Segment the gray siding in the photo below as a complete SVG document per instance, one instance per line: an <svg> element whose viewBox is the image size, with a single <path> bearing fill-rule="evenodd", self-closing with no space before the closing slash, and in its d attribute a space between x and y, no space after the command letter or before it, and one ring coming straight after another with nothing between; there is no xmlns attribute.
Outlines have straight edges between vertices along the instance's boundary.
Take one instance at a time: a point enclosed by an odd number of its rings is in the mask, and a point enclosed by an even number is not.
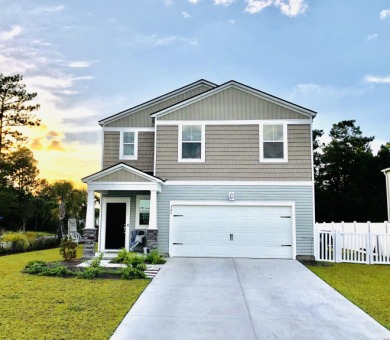
<svg viewBox="0 0 390 340"><path fill-rule="evenodd" d="M159 102L153 105L147 107L139 111L122 117L116 120L106 124L105 126L110 127L153 127L153 123L150 114L154 113L187 99L204 92L210 89L210 86L202 85L182 93L178 94L178 95Z"/></svg>
<svg viewBox="0 0 390 340"><path fill-rule="evenodd" d="M104 136L103 164L103 169L107 168L121 162L125 163L138 169L144 171L153 171L154 165L154 132L138 132L138 160L123 160L119 159L119 154L120 132L115 132L105 131Z"/></svg>
<svg viewBox="0 0 390 340"><path fill-rule="evenodd" d="M172 112L157 119L162 120L256 120L279 119L310 119L310 117L266 100L244 91L236 88L229 88L225 90L199 101Z"/></svg>
<svg viewBox="0 0 390 340"><path fill-rule="evenodd" d="M102 177L96 180L95 182L148 182L150 181L146 179L136 174L135 174L123 169L122 169Z"/></svg>
<svg viewBox="0 0 390 340"><path fill-rule="evenodd" d="M170 209L170 201L187 200L217 200L226 201L228 192L233 191L237 201L294 201L296 205L296 233L297 255L313 255L313 192L311 186L163 186L162 191L157 195L158 205L157 209L158 219L158 240L159 248L163 253L168 253L169 249L169 231Z"/></svg>
<svg viewBox="0 0 390 340"><path fill-rule="evenodd" d="M206 153L204 163L178 163L178 126L157 126L157 147L156 176L170 180L197 180L268 181L312 181L310 131L310 125L288 125L288 163L259 163L259 125L241 125L237 126L229 125L224 126L206 125L205 147Z"/></svg>

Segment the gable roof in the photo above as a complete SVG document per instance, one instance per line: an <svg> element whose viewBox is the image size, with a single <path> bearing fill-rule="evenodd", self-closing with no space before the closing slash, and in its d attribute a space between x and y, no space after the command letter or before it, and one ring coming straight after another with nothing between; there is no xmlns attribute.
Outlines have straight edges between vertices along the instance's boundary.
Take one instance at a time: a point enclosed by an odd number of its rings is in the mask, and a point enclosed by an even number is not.
<svg viewBox="0 0 390 340"><path fill-rule="evenodd" d="M101 126L121 118L128 115L135 113L141 110L151 106L161 101L169 99L183 93L200 86L207 86L211 88L211 89L217 87L217 85L204 79L199 80L184 86L180 88L162 95L143 103L125 110L113 115L103 119L98 122Z"/></svg>
<svg viewBox="0 0 390 340"><path fill-rule="evenodd" d="M153 118L157 118L163 116L181 108L196 102L220 92L225 90L229 88L236 88L254 95L297 112L312 118L316 116L317 112L304 107L285 100L262 91L256 89L246 85L233 80L232 80L218 86L217 86L210 90L190 98L166 108L150 115Z"/></svg>
<svg viewBox="0 0 390 340"><path fill-rule="evenodd" d="M139 181L146 182L162 183L164 182L161 178L154 176L148 174L136 168L122 162L117 164L93 174L85 177L81 179L83 183L96 182L101 181L103 178L116 173L120 173L124 171L130 173L128 174L134 175L135 178L139 178Z"/></svg>

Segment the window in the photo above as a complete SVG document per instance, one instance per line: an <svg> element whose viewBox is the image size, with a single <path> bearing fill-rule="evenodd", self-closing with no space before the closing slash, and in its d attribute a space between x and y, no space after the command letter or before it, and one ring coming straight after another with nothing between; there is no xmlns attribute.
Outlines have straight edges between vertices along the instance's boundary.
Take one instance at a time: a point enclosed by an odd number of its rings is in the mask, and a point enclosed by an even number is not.
<svg viewBox="0 0 390 340"><path fill-rule="evenodd" d="M270 125L260 125L260 162L287 162L287 124L276 124Z"/></svg>
<svg viewBox="0 0 390 340"><path fill-rule="evenodd" d="M150 206L150 196L137 196L136 201L136 228L141 228L139 229L148 228L149 226Z"/></svg>
<svg viewBox="0 0 390 340"><path fill-rule="evenodd" d="M204 125L180 125L179 132L179 145L178 149L179 153L179 161L184 162L204 162L204 156L205 152L204 147L204 132L205 128Z"/></svg>
<svg viewBox="0 0 390 340"><path fill-rule="evenodd" d="M138 135L136 131L121 131L120 136L120 159L131 159L136 160L137 158L137 149Z"/></svg>

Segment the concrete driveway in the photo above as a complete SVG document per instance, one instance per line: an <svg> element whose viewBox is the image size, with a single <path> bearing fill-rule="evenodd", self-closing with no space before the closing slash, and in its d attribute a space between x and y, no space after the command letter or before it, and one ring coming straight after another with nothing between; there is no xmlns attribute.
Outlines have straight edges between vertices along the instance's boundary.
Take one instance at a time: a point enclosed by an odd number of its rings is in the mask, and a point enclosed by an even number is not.
<svg viewBox="0 0 390 340"><path fill-rule="evenodd" d="M390 339L390 334L387 330L317 277L296 260L281 260L198 258L171 258L143 293L117 329L111 339L181 339L235 339L301 339Z"/></svg>

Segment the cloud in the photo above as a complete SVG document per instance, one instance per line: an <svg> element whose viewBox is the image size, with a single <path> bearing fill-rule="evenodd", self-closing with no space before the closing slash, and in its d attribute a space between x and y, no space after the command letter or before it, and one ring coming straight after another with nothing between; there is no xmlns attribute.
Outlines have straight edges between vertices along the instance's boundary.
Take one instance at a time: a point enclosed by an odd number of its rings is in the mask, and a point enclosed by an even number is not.
<svg viewBox="0 0 390 340"><path fill-rule="evenodd" d="M191 18L191 15L188 13L184 11L181 12L181 13L184 18L186 19Z"/></svg>
<svg viewBox="0 0 390 340"><path fill-rule="evenodd" d="M176 42L179 42L189 44L193 46L199 46L198 40L196 39L191 39L174 36L169 37L163 38L162 38L156 41L155 45L160 46L165 46L170 45Z"/></svg>
<svg viewBox="0 0 390 340"><path fill-rule="evenodd" d="M62 152L67 151L67 150L59 140L51 140L49 143L49 145L47 147L48 150L56 151L60 151Z"/></svg>
<svg viewBox="0 0 390 340"><path fill-rule="evenodd" d="M37 8L29 13L34 14L36 14L53 13L61 11L66 7L63 5L57 5L59 6L55 6L41 7Z"/></svg>
<svg viewBox="0 0 390 340"><path fill-rule="evenodd" d="M62 140L65 136L63 134L55 131L49 131L48 133L40 136L33 139L30 145L30 146L33 150L48 151L59 151L64 152L69 150L63 145Z"/></svg>
<svg viewBox="0 0 390 340"><path fill-rule="evenodd" d="M172 0L164 0L165 7L166 6L171 6L173 2Z"/></svg>
<svg viewBox="0 0 390 340"><path fill-rule="evenodd" d="M290 17L294 17L305 12L307 8L307 4L305 0L247 0L247 6L244 11L252 14L259 13L264 9L271 6L275 6L280 10L283 15Z"/></svg>
<svg viewBox="0 0 390 340"><path fill-rule="evenodd" d="M366 38L366 41L369 41L377 39L379 36L379 35L375 33L375 34L368 35Z"/></svg>
<svg viewBox="0 0 390 340"><path fill-rule="evenodd" d="M189 3L193 4L197 4L201 1L199 0L188 0Z"/></svg>
<svg viewBox="0 0 390 340"><path fill-rule="evenodd" d="M23 30L21 26L17 25L13 25L10 30L0 33L0 41L8 41L12 40L16 37L21 34Z"/></svg>
<svg viewBox="0 0 390 340"><path fill-rule="evenodd" d="M382 77L383 76L366 75L364 78L364 81L370 83L390 83L390 76L386 76Z"/></svg>
<svg viewBox="0 0 390 340"><path fill-rule="evenodd" d="M228 21L227 19L227 23L231 25L233 25L237 22L233 19L229 19Z"/></svg>
<svg viewBox="0 0 390 340"><path fill-rule="evenodd" d="M384 20L390 17L390 9L385 9L387 10L382 10L380 13L380 17L379 15L380 20Z"/></svg>
<svg viewBox="0 0 390 340"><path fill-rule="evenodd" d="M93 61L72 61L74 62L70 62L67 66L73 68L85 68L90 66L95 62Z"/></svg>
<svg viewBox="0 0 390 340"><path fill-rule="evenodd" d="M371 90L367 87L342 87L331 85L324 85L313 83L305 83L303 84L297 84L290 95L292 101L297 97L305 96L313 98L319 97L322 98L328 97L329 98L343 98L349 96L359 96Z"/></svg>
<svg viewBox="0 0 390 340"><path fill-rule="evenodd" d="M234 1L235 3L235 0L214 0L214 4L217 5L222 5L226 6L226 7L231 5Z"/></svg>

